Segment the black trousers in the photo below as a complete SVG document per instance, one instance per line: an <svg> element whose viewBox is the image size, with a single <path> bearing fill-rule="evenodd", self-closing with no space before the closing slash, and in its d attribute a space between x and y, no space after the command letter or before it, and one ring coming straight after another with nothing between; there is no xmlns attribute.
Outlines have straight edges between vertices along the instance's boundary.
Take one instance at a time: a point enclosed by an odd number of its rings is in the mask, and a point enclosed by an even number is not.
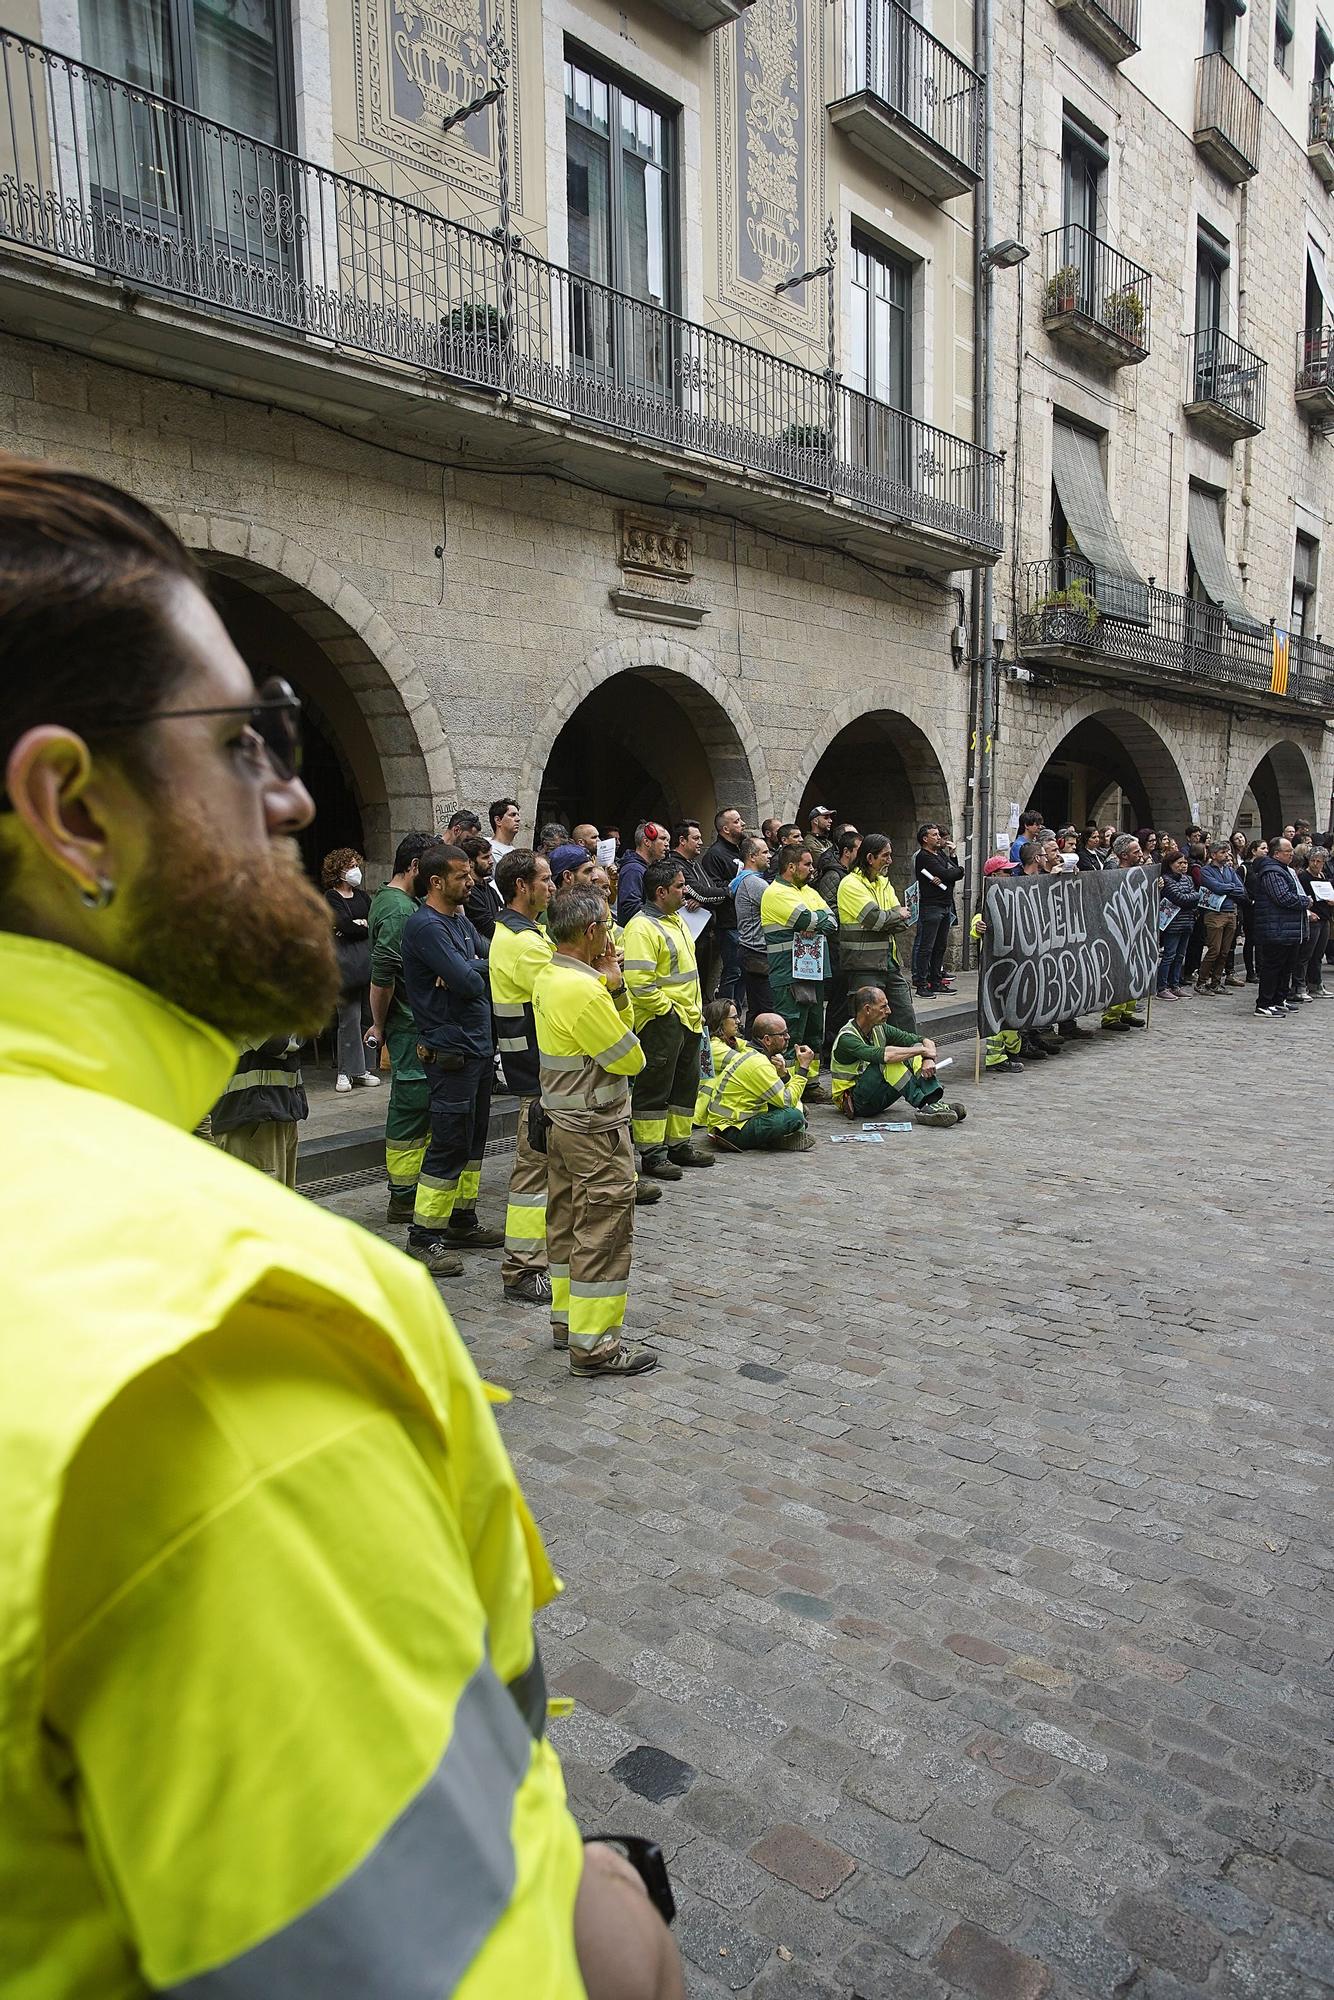
<svg viewBox="0 0 1334 2000"><path fill-rule="evenodd" d="M920 908L919 917L916 972L919 989L934 990L940 986L950 926L950 906L934 906L925 904Z"/></svg>
<svg viewBox="0 0 1334 2000"><path fill-rule="evenodd" d="M1286 1002L1295 987L1299 965L1309 947L1305 938L1285 942L1262 939L1256 940L1259 986L1257 1006L1267 1007Z"/></svg>
<svg viewBox="0 0 1334 2000"><path fill-rule="evenodd" d="M467 1057L459 1069L447 1069L436 1063L424 1064L429 1090L430 1136L419 1179L410 1240L421 1244L453 1226L473 1226L469 1218L475 1210L488 1131L493 1077L492 1058Z"/></svg>
<svg viewBox="0 0 1334 2000"><path fill-rule="evenodd" d="M745 1025L749 1028L760 1014L774 1011L773 997L769 979L767 957L744 950L740 955L745 995Z"/></svg>

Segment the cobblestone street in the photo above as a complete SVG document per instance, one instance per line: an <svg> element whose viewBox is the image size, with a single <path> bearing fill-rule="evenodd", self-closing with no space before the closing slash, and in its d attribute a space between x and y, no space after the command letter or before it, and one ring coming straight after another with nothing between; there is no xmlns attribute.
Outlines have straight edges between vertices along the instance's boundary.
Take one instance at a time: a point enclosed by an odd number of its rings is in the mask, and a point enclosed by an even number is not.
<svg viewBox="0 0 1334 2000"><path fill-rule="evenodd" d="M1253 989L1156 1008L1150 1034L1091 1037L1022 1077L974 1088L971 1044L958 1047L948 1090L971 1111L962 1130L885 1133L881 1145L829 1143L854 1127L817 1107L812 1155L722 1159L637 1215L630 1332L661 1345L662 1367L638 1382L578 1385L550 1349L545 1315L503 1306L492 1256L444 1292L483 1373L515 1392L499 1420L568 1590L540 1621L549 1683L578 1706L552 1729L584 1827L656 1834L669 1856L692 1995L748 1993L770 2000L941 2000L945 1997L1307 2000L1334 1991L1332 1444L1328 1054L1334 1006L1313 1004L1288 1021L1254 1021ZM330 1206L381 1227L382 1186L331 1196ZM506 1165L487 1163L483 1214L500 1219Z"/></svg>

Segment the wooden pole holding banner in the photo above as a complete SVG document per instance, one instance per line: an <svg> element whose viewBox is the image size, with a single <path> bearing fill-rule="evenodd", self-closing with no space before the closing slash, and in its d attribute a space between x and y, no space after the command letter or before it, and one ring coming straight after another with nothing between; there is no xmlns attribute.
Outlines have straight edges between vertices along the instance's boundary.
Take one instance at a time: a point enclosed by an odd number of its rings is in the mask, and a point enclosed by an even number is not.
<svg viewBox="0 0 1334 2000"><path fill-rule="evenodd" d="M975 1037L976 1042L975 1061L975 1085L980 1084L980 1078L982 1070L982 1038L979 1031Z"/></svg>

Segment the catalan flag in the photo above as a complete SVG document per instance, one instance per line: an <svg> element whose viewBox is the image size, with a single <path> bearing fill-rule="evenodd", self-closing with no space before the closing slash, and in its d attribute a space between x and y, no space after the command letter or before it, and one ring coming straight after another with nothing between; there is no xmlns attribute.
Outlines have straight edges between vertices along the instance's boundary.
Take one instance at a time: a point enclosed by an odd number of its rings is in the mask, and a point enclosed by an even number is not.
<svg viewBox="0 0 1334 2000"><path fill-rule="evenodd" d="M1271 692L1282 695L1288 693L1290 657L1290 633L1277 627L1273 631L1272 640L1273 652L1271 678Z"/></svg>

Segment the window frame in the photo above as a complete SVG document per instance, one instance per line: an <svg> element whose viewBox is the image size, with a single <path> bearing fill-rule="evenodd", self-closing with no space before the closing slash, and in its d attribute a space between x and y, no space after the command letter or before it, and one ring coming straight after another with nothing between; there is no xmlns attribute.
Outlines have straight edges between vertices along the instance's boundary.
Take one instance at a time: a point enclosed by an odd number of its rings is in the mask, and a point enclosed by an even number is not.
<svg viewBox="0 0 1334 2000"><path fill-rule="evenodd" d="M1295 532L1292 568L1292 590L1290 630L1297 637L1308 639L1316 636L1313 630L1317 614L1317 603L1320 575L1321 542L1317 538L1298 528ZM1300 575L1298 558L1304 546L1310 550L1309 581Z"/></svg>
<svg viewBox="0 0 1334 2000"><path fill-rule="evenodd" d="M194 16L194 0L164 0L163 12L170 57L170 82L161 95L189 110L210 125L224 123L201 108L199 56ZM292 0L272 0L275 19L275 93L279 136L272 141L255 138L256 145L272 145L278 151L295 152L297 136L294 24ZM97 6L99 0L77 0L82 40L84 15Z"/></svg>
<svg viewBox="0 0 1334 2000"><path fill-rule="evenodd" d="M572 67L583 71L608 90L609 215L612 253L608 289L625 297L634 298L628 286L625 193L622 162L625 153L619 112L622 99L644 104L662 120L666 164L663 169L667 186L666 218L667 240L664 246L664 298L656 307L651 301L637 301L647 308L681 316L684 291L682 216L682 120L685 108L570 36L565 36L562 54L562 133L564 157L568 168L569 99L564 90L564 72ZM577 274L591 284L602 282L585 273ZM567 206L567 244L569 227Z"/></svg>
<svg viewBox="0 0 1334 2000"><path fill-rule="evenodd" d="M919 313L917 293L918 265L909 257L889 247L855 226L850 233L848 248L848 287L851 324L858 322L858 290L865 292L866 385L856 391L910 419L916 415L917 345ZM874 319L877 296L873 282L859 287L856 262L859 257L903 278L905 298L902 308L896 308L893 301L883 301L889 311L902 310L906 335L902 345L901 368L905 382L906 400L902 405L892 404L874 383ZM844 378L854 387L850 373Z"/></svg>

